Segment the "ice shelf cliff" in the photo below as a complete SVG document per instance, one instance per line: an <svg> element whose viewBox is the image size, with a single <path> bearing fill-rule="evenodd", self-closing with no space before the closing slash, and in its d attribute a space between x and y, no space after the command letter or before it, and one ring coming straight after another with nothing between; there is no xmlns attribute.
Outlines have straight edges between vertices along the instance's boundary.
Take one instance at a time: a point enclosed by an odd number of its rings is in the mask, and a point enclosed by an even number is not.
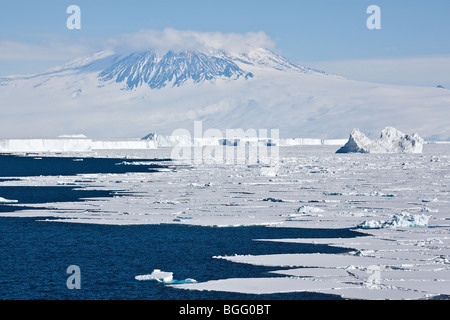
<svg viewBox="0 0 450 320"><path fill-rule="evenodd" d="M156 145L153 141L135 140L94 140L82 138L60 138L56 139L0 139L0 152L4 153L23 152L87 152L95 150L132 149L155 149Z"/></svg>
<svg viewBox="0 0 450 320"><path fill-rule="evenodd" d="M367 137L357 129L354 129L345 145L339 149L336 153L422 153L424 140L417 134L407 135L392 127L387 127L382 130L379 140L372 140Z"/></svg>
<svg viewBox="0 0 450 320"><path fill-rule="evenodd" d="M155 133L151 133L140 139L145 140L153 141L157 147L194 146L272 146L281 146L285 147L306 145L310 146L321 145L337 145L335 146L343 145L346 141L346 139L326 139L300 138L276 139L269 138L247 137L245 135L236 137L229 139L225 137L220 138L216 137L204 137L198 138L185 135L159 135Z"/></svg>

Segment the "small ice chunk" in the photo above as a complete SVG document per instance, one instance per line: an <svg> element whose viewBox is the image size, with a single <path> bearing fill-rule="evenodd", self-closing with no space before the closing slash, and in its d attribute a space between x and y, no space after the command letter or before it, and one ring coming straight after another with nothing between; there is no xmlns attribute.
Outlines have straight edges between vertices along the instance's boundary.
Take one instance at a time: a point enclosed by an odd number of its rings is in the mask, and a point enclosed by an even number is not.
<svg viewBox="0 0 450 320"><path fill-rule="evenodd" d="M384 227L386 223L384 220L374 221L376 220L368 220L358 225L358 228L367 229L380 229Z"/></svg>
<svg viewBox="0 0 450 320"><path fill-rule="evenodd" d="M423 203L432 202L436 202L439 200L436 198L432 198L434 199L423 199L422 201Z"/></svg>
<svg viewBox="0 0 450 320"><path fill-rule="evenodd" d="M139 275L135 277L135 279L140 281L151 280L155 280L159 282L169 283L174 280L173 279L173 273L171 272L164 272L158 269L154 269L154 270L151 274L143 275Z"/></svg>
<svg viewBox="0 0 450 320"><path fill-rule="evenodd" d="M281 199L269 197L270 198L265 198L261 201L274 202L286 202L282 199Z"/></svg>
<svg viewBox="0 0 450 320"><path fill-rule="evenodd" d="M297 209L297 212L302 213L321 213L326 212L323 209L315 207L309 206L302 206Z"/></svg>
<svg viewBox="0 0 450 320"><path fill-rule="evenodd" d="M0 197L0 203L16 203L19 201L17 200L12 200L6 199L2 197Z"/></svg>
<svg viewBox="0 0 450 320"><path fill-rule="evenodd" d="M280 167L278 166L271 166L269 167L264 167L260 168L260 176L273 177L279 176L278 175L278 171L279 173Z"/></svg>
<svg viewBox="0 0 450 320"><path fill-rule="evenodd" d="M438 211L437 209L433 209L426 207L425 207L421 209L421 212L438 212Z"/></svg>
<svg viewBox="0 0 450 320"><path fill-rule="evenodd" d="M154 270L151 274L143 275L139 275L134 278L139 281L155 280L162 283L169 284L184 284L194 283L198 282L194 279L188 278L184 280L174 280L173 277L173 272L165 272L158 269L154 269Z"/></svg>

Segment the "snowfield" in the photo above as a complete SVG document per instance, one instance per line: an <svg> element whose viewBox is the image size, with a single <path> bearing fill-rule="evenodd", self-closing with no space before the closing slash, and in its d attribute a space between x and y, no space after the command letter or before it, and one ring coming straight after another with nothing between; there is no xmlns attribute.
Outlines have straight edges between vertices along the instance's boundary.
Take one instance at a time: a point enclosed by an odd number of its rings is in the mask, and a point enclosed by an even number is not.
<svg viewBox="0 0 450 320"><path fill-rule="evenodd" d="M275 267L280 269L267 274L267 278L255 278L223 279L205 282L166 283L179 290L204 290L249 293L308 292L329 293L352 299L421 299L450 294L450 172L450 144L424 144L422 154L407 153L385 154L336 154L337 146L304 146L280 147L280 159L276 167L260 164L217 164L181 165L167 160L169 168L158 172L117 174L85 174L74 176L46 176L24 177L19 180L0 180L0 186L47 186L70 185L85 189L120 190L115 197L91 199L85 201L28 205L46 209L18 211L13 213L0 213L4 217L39 217L43 220L71 223L80 223L122 225L139 224L182 224L223 227L261 225L273 228L277 227L338 229L351 228L361 233L360 237L353 238L311 239L300 238L284 239L253 239L257 241L272 241L330 245L350 249L346 254L313 254L309 253L233 256L221 256L219 252L212 259L224 259L232 262ZM127 156L129 164L140 165L132 159L166 159L170 157L171 147L145 150L100 150L95 153L71 153L66 155L108 157ZM11 206L21 205L11 200L2 199ZM160 279L153 275L139 279Z"/></svg>
<svg viewBox="0 0 450 320"><path fill-rule="evenodd" d="M432 87L397 86L356 81L295 65L272 51L256 47L239 54L221 51L196 51L170 52L160 55L150 52L132 52L125 54L102 52L82 58L40 74L0 78L0 96L4 105L9 107L0 109L0 138L23 138L34 137L51 138L66 134L81 132L96 139L131 137L141 137L151 132L169 136L177 129L184 128L195 120L203 120L205 127L225 130L230 128L279 129L281 139L302 138L345 139L353 128L358 128L371 138L378 135L380 129L388 125L406 132L418 132L426 140L450 140L450 129L448 125L448 107L450 103L450 90Z"/></svg>

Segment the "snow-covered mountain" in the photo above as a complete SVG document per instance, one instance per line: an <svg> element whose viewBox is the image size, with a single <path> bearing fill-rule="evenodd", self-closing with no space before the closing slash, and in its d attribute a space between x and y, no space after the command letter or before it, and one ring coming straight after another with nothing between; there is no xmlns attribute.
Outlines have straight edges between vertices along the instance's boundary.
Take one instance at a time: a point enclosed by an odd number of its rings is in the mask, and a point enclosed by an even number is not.
<svg viewBox="0 0 450 320"><path fill-rule="evenodd" d="M224 79L235 80L241 78L249 79L254 77L253 73L246 71L252 66L263 66L274 70L300 72L304 73L321 72L293 64L282 57L268 50L259 49L251 54L244 53L239 55L232 55L222 51L201 52L197 51L183 51L179 52L169 51L161 55L151 51L135 52L124 55L113 55L112 61L98 76L99 80L106 82L111 80L124 84L124 89L132 90L142 86L147 86L152 89L160 89L167 86L178 87L188 82L199 83L206 81L213 82L217 79ZM90 63L92 59L88 58L84 60ZM239 65L243 65L242 69Z"/></svg>
<svg viewBox="0 0 450 320"><path fill-rule="evenodd" d="M103 81L107 81L112 79L119 83L125 83L127 89L133 89L143 85L147 85L152 89L160 89L171 83L175 86L179 86L190 80L199 83L208 80L212 80L218 77L223 77L233 79L253 77L251 73L248 73L241 69L230 59L208 55L200 52L183 52L177 53L170 51L160 58L155 53L149 52L132 53L124 57L116 58L113 64L99 74L99 78Z"/></svg>
<svg viewBox="0 0 450 320"><path fill-rule="evenodd" d="M376 135L383 127L392 126L404 131L416 132L425 138L450 139L449 113L450 91L437 88L405 87L353 81L295 64L268 49L254 48L240 53L231 53L223 50L147 51L120 53L105 51L80 58L40 74L0 78L0 97L2 106L0 110L0 137L54 137L64 134L82 133L93 138L140 137L148 133L171 134L175 129L183 128L192 132L193 120L203 120L203 129L279 129L281 138L346 138L353 128L357 128Z"/></svg>

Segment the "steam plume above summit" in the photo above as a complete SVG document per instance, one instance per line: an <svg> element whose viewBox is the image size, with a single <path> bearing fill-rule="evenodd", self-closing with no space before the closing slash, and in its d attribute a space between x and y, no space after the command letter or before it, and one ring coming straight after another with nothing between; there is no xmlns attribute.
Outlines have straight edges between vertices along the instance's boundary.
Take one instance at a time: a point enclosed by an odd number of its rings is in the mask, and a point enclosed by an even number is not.
<svg viewBox="0 0 450 320"><path fill-rule="evenodd" d="M123 34L109 38L106 42L107 48L117 52L150 51L163 52L172 51L176 52L185 51L204 51L215 50L224 51L232 53L245 53L254 48L263 48L271 50L275 50L275 45L272 39L262 31L258 32L250 32L242 34L234 33L210 32L206 32L183 30L178 30L170 28L162 30L142 30L138 32L129 34Z"/></svg>

